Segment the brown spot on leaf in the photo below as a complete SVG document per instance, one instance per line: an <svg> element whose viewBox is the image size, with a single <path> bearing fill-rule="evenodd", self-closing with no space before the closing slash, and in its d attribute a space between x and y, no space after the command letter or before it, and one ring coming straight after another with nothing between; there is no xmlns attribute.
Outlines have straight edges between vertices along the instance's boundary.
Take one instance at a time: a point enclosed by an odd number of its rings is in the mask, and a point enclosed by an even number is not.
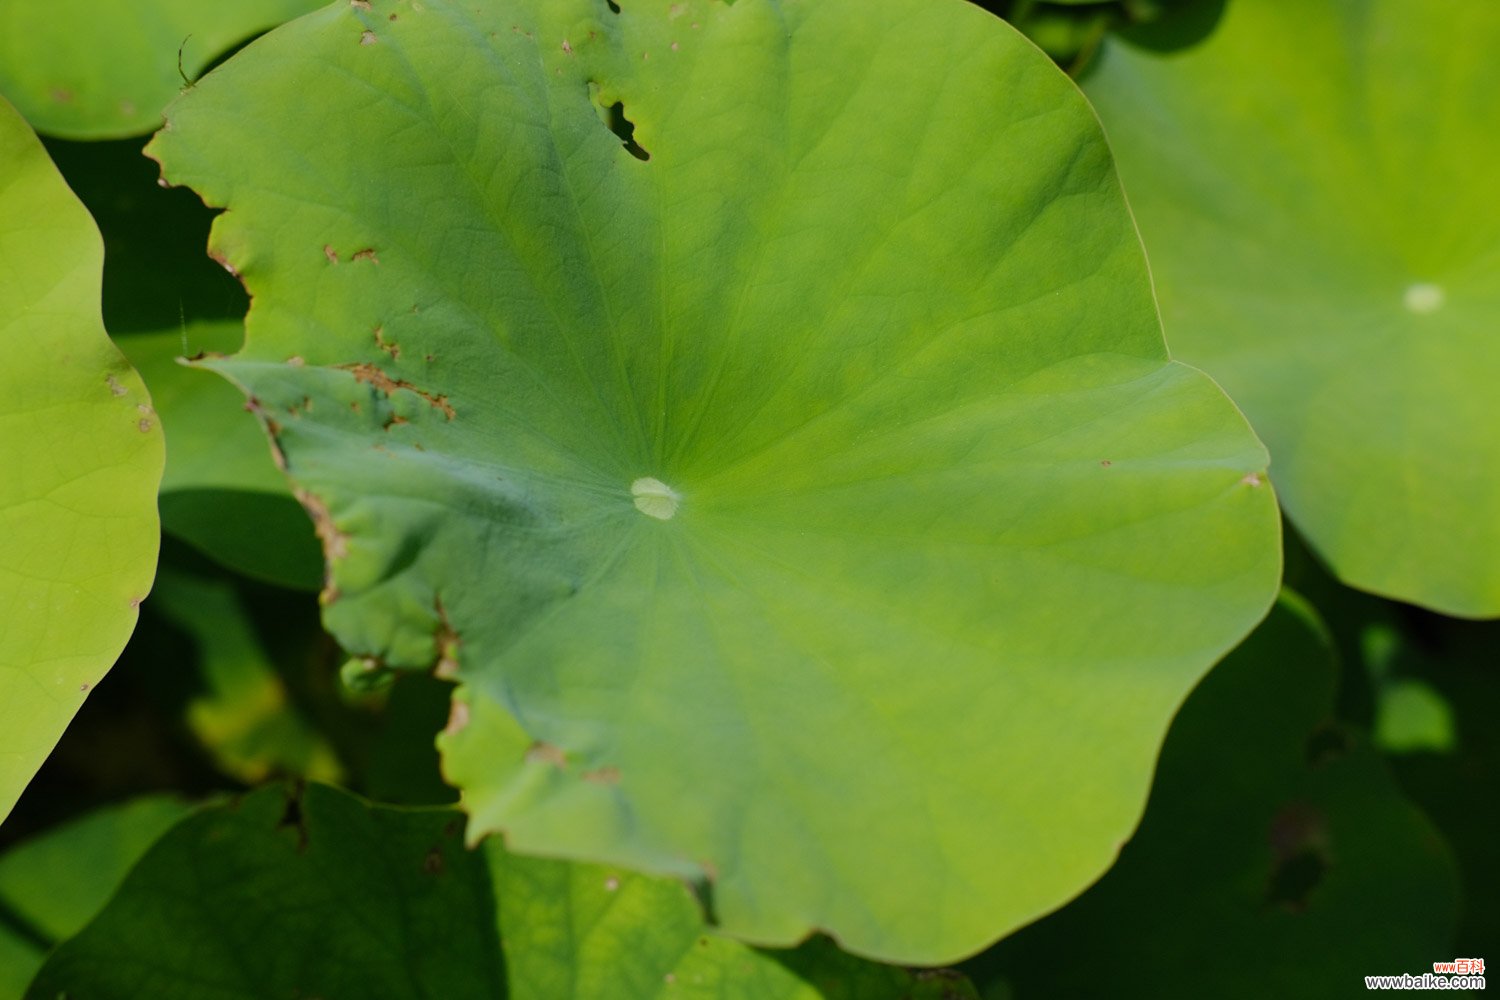
<svg viewBox="0 0 1500 1000"><path fill-rule="evenodd" d="M366 30L362 32L360 39L360 44L365 46L374 45L378 39L374 32L370 30Z"/></svg>
<svg viewBox="0 0 1500 1000"><path fill-rule="evenodd" d="M143 433L149 433L152 429L153 425L150 419L143 418L138 421L138 428Z"/></svg>
<svg viewBox="0 0 1500 1000"><path fill-rule="evenodd" d="M1113 464L1111 460L1106 459L1104 460L1100 460L1099 465L1102 467L1109 467Z"/></svg>
<svg viewBox="0 0 1500 1000"><path fill-rule="evenodd" d="M388 397L397 390L410 392L425 400L429 405L443 413L447 420L455 419L455 411L445 395L435 395L422 390L409 382L392 378L376 366L366 363L337 366L352 373L358 382L368 384Z"/></svg>
<svg viewBox="0 0 1500 1000"><path fill-rule="evenodd" d="M541 741L537 741L527 750L525 758L528 763L547 763L560 769L567 768L567 757L565 751L554 745Z"/></svg>
<svg viewBox="0 0 1500 1000"><path fill-rule="evenodd" d="M461 732L469 725L470 715L469 704L455 697L450 704L450 714L444 730L445 734L452 736Z"/></svg>
<svg viewBox="0 0 1500 1000"><path fill-rule="evenodd" d="M379 265L379 260L375 248L364 248L354 253L351 259L354 261L366 261Z"/></svg>
<svg viewBox="0 0 1500 1000"><path fill-rule="evenodd" d="M1241 479L1241 483L1253 488L1260 487L1263 482L1262 478L1259 473L1253 472L1248 474Z"/></svg>
<svg viewBox="0 0 1500 1000"><path fill-rule="evenodd" d="M339 264L339 258L337 252L329 244L325 244L322 249L325 257L330 263Z"/></svg>
<svg viewBox="0 0 1500 1000"><path fill-rule="evenodd" d="M445 680L456 679L459 673L458 652L461 641L449 619L441 598L434 603L439 626L434 638L435 650L437 658L433 671L435 677Z"/></svg>
<svg viewBox="0 0 1500 1000"><path fill-rule="evenodd" d="M74 95L72 91L66 88L54 88L50 93L51 98L58 103L69 103L73 101Z"/></svg>
<svg viewBox="0 0 1500 1000"><path fill-rule="evenodd" d="M617 785L620 780L620 772L618 768L611 766L607 766L584 772L581 776L583 780L591 783L610 786Z"/></svg>
<svg viewBox="0 0 1500 1000"><path fill-rule="evenodd" d="M299 489L294 492L297 499L307 511L314 523L316 534L322 544L326 560L330 565L335 561L345 558L348 554L347 537L336 526L325 502L314 494L306 490Z"/></svg>
<svg viewBox="0 0 1500 1000"><path fill-rule="evenodd" d="M106 383L112 395L117 397L125 395L128 391L117 379L112 373L106 376Z"/></svg>
<svg viewBox="0 0 1500 1000"><path fill-rule="evenodd" d="M399 360L401 350L398 344L393 341L389 341L385 339L383 325L374 328L374 337L377 348L386 353L394 360Z"/></svg>
<svg viewBox="0 0 1500 1000"><path fill-rule="evenodd" d="M208 256L219 264L226 271L232 276L238 279L240 274L230 261L221 252L211 249L208 252Z"/></svg>
<svg viewBox="0 0 1500 1000"><path fill-rule="evenodd" d="M372 8L369 0L350 0L350 6L353 8L365 11L370 11Z"/></svg>
<svg viewBox="0 0 1500 1000"><path fill-rule="evenodd" d="M434 847L427 852L423 862L423 870L426 874L436 876L442 874L444 867L443 853L439 847Z"/></svg>
<svg viewBox="0 0 1500 1000"><path fill-rule="evenodd" d="M291 367L298 368L305 366L305 360L299 356L293 356L287 359L286 364Z"/></svg>

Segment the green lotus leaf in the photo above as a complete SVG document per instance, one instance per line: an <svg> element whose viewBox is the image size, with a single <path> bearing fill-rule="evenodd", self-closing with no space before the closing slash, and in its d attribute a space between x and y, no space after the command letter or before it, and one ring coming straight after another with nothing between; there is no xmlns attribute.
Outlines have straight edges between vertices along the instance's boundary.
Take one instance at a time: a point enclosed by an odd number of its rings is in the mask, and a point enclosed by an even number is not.
<svg viewBox="0 0 1500 1000"><path fill-rule="evenodd" d="M1418 9L1396 0L1236 0L1205 44L1169 55L1153 49L1151 34L1111 40L1085 86L1105 122L1153 266L1168 340L1176 356L1207 369L1244 409L1272 452L1275 485L1289 516L1343 581L1366 590L1462 616L1500 616L1500 418L1494 402L1500 359L1494 332L1500 308L1500 200L1494 197L1493 165L1500 157L1500 60L1500 6L1481 0L1448 0Z"/></svg>
<svg viewBox="0 0 1500 1000"><path fill-rule="evenodd" d="M860 1000L919 1000L938 997L905 970L870 965L826 948L783 959L707 933L691 893L680 883L584 865L512 857L492 839L476 851L463 848L463 816L450 810L373 807L329 786L311 785L300 796L263 788L236 804L202 810L177 825L150 850L96 920L52 954L26 996L37 998L245 1000L292 996L395 998L466 997L525 1000L844 1000L841 985L858 984ZM951 998L972 996L966 981L947 979ZM830 993L810 984L818 978L832 983Z"/></svg>
<svg viewBox="0 0 1500 1000"><path fill-rule="evenodd" d="M205 3L200 0L136 0L130 3L100 4L84 0L0 0L0 96L8 97L39 133L78 139L116 138L147 133L160 125L161 112L185 84L234 44L320 5L321 0L237 0L227 3Z"/></svg>
<svg viewBox="0 0 1500 1000"><path fill-rule="evenodd" d="M155 497L163 466L163 436L143 383L105 336L99 313L102 245L88 214L64 184L38 140L11 106L0 99L0 302L0 606L7 610L0 633L0 820L5 817L86 696L119 655L132 630L154 572L159 536Z"/></svg>
<svg viewBox="0 0 1500 1000"><path fill-rule="evenodd" d="M47 948L78 933L100 910L144 851L185 813L187 807L176 798L150 795L119 806L102 808L29 839L0 855L0 997L20 997L43 962Z"/></svg>
<svg viewBox="0 0 1500 1000"><path fill-rule="evenodd" d="M1017 998L1091 996L1173 998L1215 997L1340 996L1358 988L1364 974L1421 972L1438 956L1452 953L1460 886L1452 856L1430 823L1401 793L1371 745L1331 723L1335 670L1327 637L1311 608L1290 591L1264 624L1201 683L1172 724L1144 820L1109 874L1069 906L1011 937L975 963L979 982L1003 972Z"/></svg>
<svg viewBox="0 0 1500 1000"><path fill-rule="evenodd" d="M944 963L1060 904L1103 871L1140 814L1159 741L1186 690L1265 613L1279 574L1278 521L1260 446L1215 384L1166 356L1142 254L1094 116L1070 81L1010 27L956 0L620 4L580 0L473 7L389 1L328 8L265 36L176 103L151 149L170 178L224 207L211 240L254 295L243 352L210 364L246 389L318 524L331 568L324 621L369 670L428 669L462 681L443 751L476 835L503 829L515 850L607 863L700 881L727 933L763 944L789 944L822 927L856 953L915 963Z"/></svg>

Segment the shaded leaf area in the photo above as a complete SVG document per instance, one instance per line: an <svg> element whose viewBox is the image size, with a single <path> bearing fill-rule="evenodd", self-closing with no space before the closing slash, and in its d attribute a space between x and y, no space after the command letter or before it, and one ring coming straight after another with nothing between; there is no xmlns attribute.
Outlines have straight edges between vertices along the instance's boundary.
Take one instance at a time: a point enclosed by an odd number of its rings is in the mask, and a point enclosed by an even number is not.
<svg viewBox="0 0 1500 1000"><path fill-rule="evenodd" d="M144 384L104 334L98 312L102 264L100 238L86 211L67 188L39 141L10 105L0 100L0 301L0 523L0 605L7 615L0 633L0 820L7 814L93 686L99 682L126 643L153 577L159 528L154 499L163 468L163 435Z"/></svg>
<svg viewBox="0 0 1500 1000"><path fill-rule="evenodd" d="M1207 34L1224 6L1224 0L970 0L977 5L1005 19L1021 31L1071 75L1075 77L1086 70L1108 32L1149 24L1158 38L1172 38L1171 47L1182 47L1195 43Z"/></svg>
<svg viewBox="0 0 1500 1000"><path fill-rule="evenodd" d="M27 0L0 0L0 96L9 98L37 131L49 135L79 139L104 139L146 134L160 125L162 109L190 80L235 43L321 5L320 0L236 0L232 3L203 3L198 0L140 0L127 4L99 4L83 0L51 0L43 5Z"/></svg>
<svg viewBox="0 0 1500 1000"><path fill-rule="evenodd" d="M123 805L102 808L0 853L0 997L21 997L51 947L79 932L101 909L134 864L156 840L188 810L186 805L172 796L140 798Z"/></svg>
<svg viewBox="0 0 1500 1000"><path fill-rule="evenodd" d="M1481 0L1444 0L1416 9L1398 0L1318 0L1294 4L1250 0L1230 4L1219 27L1200 45L1174 54L1160 52L1151 32L1128 32L1110 40L1084 84L1110 135L1151 261L1173 354L1208 371L1232 394L1271 449L1276 490L1291 520L1345 584L1466 618L1500 616L1500 416L1493 387L1500 379L1500 345L1493 333L1500 310L1500 202L1494 195L1493 163L1500 158L1500 61L1500 6Z"/></svg>
<svg viewBox="0 0 1500 1000"><path fill-rule="evenodd" d="M156 165L142 155L140 140L80 143L54 140L47 145L67 181L96 219L105 240L103 308L106 327L146 381L166 433L168 457L159 503L164 529L225 565L271 583L315 589L321 581L322 561L307 515L291 496L253 416L244 411L243 398L221 380L182 365L181 358L237 350L242 340L246 295L237 281L203 253L212 215L190 192L161 188Z"/></svg>
<svg viewBox="0 0 1500 1000"><path fill-rule="evenodd" d="M1108 874L1069 906L1010 937L970 964L978 982L1008 981L1013 997L1202 997L1206 988L1216 997L1340 996L1358 989L1364 974L1418 972L1452 951L1459 896L1458 875L1448 849L1429 821L1403 797L1377 752L1332 717L1335 670L1329 638L1310 606L1289 591L1264 624L1202 682L1182 708L1167 738L1144 820Z"/></svg>
<svg viewBox="0 0 1500 1000"><path fill-rule="evenodd" d="M189 634L197 646L199 668L204 693L187 704L186 723L223 772L247 784L256 784L274 775L298 775L329 782L341 778L344 771L333 749L293 701L286 685L261 642L242 599L233 583L165 568L159 573L150 608Z"/></svg>
<svg viewBox="0 0 1500 1000"><path fill-rule="evenodd" d="M1500 815L1500 791L1493 777L1500 772L1500 735L1493 724L1494 707L1500 704L1500 680L1495 669L1500 649L1500 626L1458 621L1342 588L1312 556L1294 545L1288 549L1288 583L1314 600L1330 627L1345 665L1339 711L1384 751L1405 793L1427 813L1453 849L1461 872L1462 915L1454 954L1482 956L1490 943L1500 938L1500 856L1495 852L1493 816Z"/></svg>
<svg viewBox="0 0 1500 1000"><path fill-rule="evenodd" d="M714 912L731 935L784 944L824 927L853 951L902 961L945 962L1050 909L1099 874L1140 812L1158 743L1183 692L1257 621L1275 594L1278 526L1259 444L1214 384L1165 356L1144 259L1094 116L1067 78L1010 28L964 3L902 0L669 5L386 3L330 7L253 43L180 100L151 149L171 179L224 206L212 242L256 296L243 353L206 363L246 389L316 521L331 568L324 620L366 678L394 669L431 670L464 683L443 752L477 835L503 829L514 847L712 882ZM609 126L617 102L628 140Z"/></svg>
<svg viewBox="0 0 1500 1000"><path fill-rule="evenodd" d="M492 840L473 852L463 848L463 816L449 810L374 807L331 787L311 785L304 792L265 788L234 804L204 809L180 823L148 852L98 918L51 956L26 996L219 1000L309 997L508 997L524 1000L715 998L719 1000L899 1000L961 1000L974 994L962 978L922 976L862 962L817 944L788 961L706 933L696 904L684 885L600 867L512 857Z"/></svg>
<svg viewBox="0 0 1500 1000"><path fill-rule="evenodd" d="M336 773L355 788L366 788L376 748L392 741L379 699L351 699L338 685L337 670L343 654L321 629L315 595L272 587L230 575L182 543L165 540L159 587L144 604L140 624L113 670L93 694L0 831L0 848L41 834L106 802L169 791L195 799L243 789L245 783L268 775L296 777ZM433 736L443 723L440 715L423 731L410 724L397 738L408 749L410 782L426 788L437 781L431 749Z"/></svg>

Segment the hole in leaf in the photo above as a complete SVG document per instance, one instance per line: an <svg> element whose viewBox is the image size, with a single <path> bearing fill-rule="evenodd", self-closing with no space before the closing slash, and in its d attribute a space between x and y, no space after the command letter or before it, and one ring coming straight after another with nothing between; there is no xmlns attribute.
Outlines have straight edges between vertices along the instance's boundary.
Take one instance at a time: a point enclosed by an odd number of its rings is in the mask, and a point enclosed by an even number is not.
<svg viewBox="0 0 1500 1000"><path fill-rule="evenodd" d="M1266 888L1265 903L1294 912L1301 912L1307 908L1310 895L1323 880L1329 868L1327 825L1321 810L1304 803L1294 803L1283 808L1273 817L1268 834L1273 856L1273 862Z"/></svg>
<svg viewBox="0 0 1500 1000"><path fill-rule="evenodd" d="M623 102L617 101L605 107L599 99L596 85L590 84L591 94L600 117L609 130L620 139L623 146L630 154L639 160L647 162L650 158L650 153L635 141L635 124L626 117Z"/></svg>
<svg viewBox="0 0 1500 1000"><path fill-rule="evenodd" d="M1297 912L1305 910L1311 893L1323 879L1330 865L1319 850L1309 847L1293 855L1279 860L1272 871L1266 894L1267 903Z"/></svg>
<svg viewBox="0 0 1500 1000"><path fill-rule="evenodd" d="M1314 768L1320 767L1348 752L1349 748L1349 740L1346 734L1334 724L1327 724L1312 732L1305 745L1305 758L1308 765Z"/></svg>

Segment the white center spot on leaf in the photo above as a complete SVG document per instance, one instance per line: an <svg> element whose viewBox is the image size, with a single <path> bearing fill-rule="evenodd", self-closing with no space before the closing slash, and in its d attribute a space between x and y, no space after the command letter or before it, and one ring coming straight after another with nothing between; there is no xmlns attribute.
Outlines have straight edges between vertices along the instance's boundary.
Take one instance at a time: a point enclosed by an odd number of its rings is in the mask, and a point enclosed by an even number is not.
<svg viewBox="0 0 1500 1000"><path fill-rule="evenodd" d="M630 486L636 508L643 514L661 520L670 520L677 511L681 496L657 478L643 477L635 480Z"/></svg>
<svg viewBox="0 0 1500 1000"><path fill-rule="evenodd" d="M1436 284L1425 282L1417 282L1408 286L1404 292L1403 301L1406 309L1415 314L1430 314L1442 308L1445 303L1446 297L1444 289Z"/></svg>

